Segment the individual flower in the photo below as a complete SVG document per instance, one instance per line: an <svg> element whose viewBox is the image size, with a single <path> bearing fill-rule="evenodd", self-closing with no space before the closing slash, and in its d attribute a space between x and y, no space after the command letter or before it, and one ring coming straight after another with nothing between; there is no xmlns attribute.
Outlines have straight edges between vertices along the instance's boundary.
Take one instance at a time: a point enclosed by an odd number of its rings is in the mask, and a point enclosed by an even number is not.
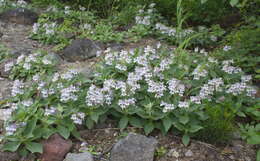
<svg viewBox="0 0 260 161"><path fill-rule="evenodd" d="M232 49L232 47L231 46L227 46L227 45L223 47L224 52L225 51L228 51Z"/></svg>

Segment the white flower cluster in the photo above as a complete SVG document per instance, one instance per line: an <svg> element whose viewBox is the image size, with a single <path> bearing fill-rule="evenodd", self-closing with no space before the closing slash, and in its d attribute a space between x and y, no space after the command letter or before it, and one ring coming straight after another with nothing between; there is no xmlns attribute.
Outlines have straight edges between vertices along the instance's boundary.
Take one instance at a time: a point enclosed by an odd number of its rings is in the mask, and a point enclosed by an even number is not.
<svg viewBox="0 0 260 161"><path fill-rule="evenodd" d="M69 14L71 11L70 12L70 7L69 6L65 6L64 11L65 14Z"/></svg>
<svg viewBox="0 0 260 161"><path fill-rule="evenodd" d="M223 65L222 70L227 73L230 74L236 74L242 72L241 68L232 66L231 64L233 63L233 60L228 60L230 61L223 61L222 64Z"/></svg>
<svg viewBox="0 0 260 161"><path fill-rule="evenodd" d="M32 99L27 99L29 100L25 100L21 102L22 105L26 107L31 107L29 106L33 105L33 103L34 103Z"/></svg>
<svg viewBox="0 0 260 161"><path fill-rule="evenodd" d="M155 3L151 3L153 4L150 4L147 10L140 9L138 14L135 18L136 25L137 24L139 24L148 26L152 24L152 15L155 11L155 7L154 9Z"/></svg>
<svg viewBox="0 0 260 161"><path fill-rule="evenodd" d="M223 78L215 78L213 79L208 81L208 83L204 84L201 88L201 89L199 93L199 98L202 99L207 99L211 100L211 96L213 95L215 91L220 91L223 89L221 88L224 84L224 83L222 79Z"/></svg>
<svg viewBox="0 0 260 161"><path fill-rule="evenodd" d="M46 36L47 35L54 35L55 33L56 28L57 26L56 22L54 22L49 24L47 23L43 24L43 27L45 31Z"/></svg>
<svg viewBox="0 0 260 161"><path fill-rule="evenodd" d="M227 46L227 45L223 47L224 52L225 51L228 51L232 49L232 47L231 46Z"/></svg>
<svg viewBox="0 0 260 161"><path fill-rule="evenodd" d="M136 99L135 98L131 98L129 99L119 99L118 101L118 105L123 109L125 109L131 105L131 106L135 105Z"/></svg>
<svg viewBox="0 0 260 161"><path fill-rule="evenodd" d="M43 53L38 52L34 53L33 53L27 56L26 56L23 54L18 57L16 61L16 63L12 62L7 62L9 63L5 64L5 72L11 71L12 69L15 65L19 65L24 69L28 71L29 69L30 71L33 66L33 63L37 62L37 60L41 58L42 54ZM52 62L46 58L45 57L42 61L43 64L46 65L52 64Z"/></svg>
<svg viewBox="0 0 260 161"><path fill-rule="evenodd" d="M19 127L18 128L17 124L11 124L5 127L5 131L6 133L5 134L9 136L14 134Z"/></svg>
<svg viewBox="0 0 260 161"><path fill-rule="evenodd" d="M46 108L44 114L45 116L54 115L56 112L57 111L55 107L51 106L50 108Z"/></svg>
<svg viewBox="0 0 260 161"><path fill-rule="evenodd" d="M198 65L195 69L192 74L194 77L193 79L195 80L199 80L201 76L202 77L206 77L208 73L208 71L203 68L202 65Z"/></svg>
<svg viewBox="0 0 260 161"><path fill-rule="evenodd" d="M85 117L85 114L81 112L79 112L77 113L72 115L71 118L75 124L80 124L81 125L82 124Z"/></svg>
<svg viewBox="0 0 260 161"><path fill-rule="evenodd" d="M178 106L178 107L183 108L188 108L189 106L189 102L185 101L179 101Z"/></svg>
<svg viewBox="0 0 260 161"><path fill-rule="evenodd" d="M13 61L11 61L6 64L5 65L4 71L7 72L9 72L13 67L15 65Z"/></svg>
<svg viewBox="0 0 260 161"><path fill-rule="evenodd" d="M18 95L19 94L20 95L24 93L24 86L25 86L23 82L19 80L15 80L13 83L12 90L11 89L11 94L13 97Z"/></svg>
<svg viewBox="0 0 260 161"><path fill-rule="evenodd" d="M177 94L181 96L183 96L185 89L185 85L182 84L181 81L174 78L168 81L168 89L169 89L171 94Z"/></svg>
<svg viewBox="0 0 260 161"><path fill-rule="evenodd" d="M27 4L27 2L23 0L18 0L17 3L18 6L25 7Z"/></svg>
<svg viewBox="0 0 260 161"><path fill-rule="evenodd" d="M166 87L163 82L156 82L152 80L148 80L147 82L148 84L148 88L147 92L154 93L156 98L160 98L161 97L164 95L164 90L165 92L167 88Z"/></svg>
<svg viewBox="0 0 260 161"><path fill-rule="evenodd" d="M61 78L65 80L73 80L71 79L75 78L75 76L77 76L79 74L76 70L72 69L67 72L62 74L61 73ZM59 77L57 74L53 79L56 77Z"/></svg>
<svg viewBox="0 0 260 161"><path fill-rule="evenodd" d="M175 105L167 103L163 101L160 103L160 106L164 107L163 108L163 112L165 113L175 109L176 108Z"/></svg>
<svg viewBox="0 0 260 161"><path fill-rule="evenodd" d="M61 102L76 101L78 98L78 97L75 93L79 91L80 90L76 87L72 85L68 87L61 90L61 94L60 99Z"/></svg>
<svg viewBox="0 0 260 161"><path fill-rule="evenodd" d="M249 86L244 82L239 82L231 85L230 86L227 90L226 93L229 93L236 96L242 94L244 92L246 92L246 95L250 97L254 97L255 96L257 92L256 89L252 88L254 87Z"/></svg>
<svg viewBox="0 0 260 161"><path fill-rule="evenodd" d="M176 28L169 27L161 23L157 23L155 26L155 29L159 31L161 34L166 35L169 37L184 38L194 33L195 32L191 29L184 29L181 31L177 33L177 32Z"/></svg>

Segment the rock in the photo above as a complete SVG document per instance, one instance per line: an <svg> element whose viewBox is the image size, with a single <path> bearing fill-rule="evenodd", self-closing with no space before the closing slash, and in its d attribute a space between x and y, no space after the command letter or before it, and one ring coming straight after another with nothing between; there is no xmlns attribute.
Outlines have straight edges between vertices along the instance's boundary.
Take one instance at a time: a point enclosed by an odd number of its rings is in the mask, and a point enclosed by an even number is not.
<svg viewBox="0 0 260 161"><path fill-rule="evenodd" d="M10 9L0 14L0 19L5 21L18 24L27 25L31 25L36 22L37 22L38 16L36 13L30 10L23 8L17 8L13 9Z"/></svg>
<svg viewBox="0 0 260 161"><path fill-rule="evenodd" d="M77 153L79 154L72 153L68 153L64 161L94 161L93 158L92 154L88 152L83 152L85 153Z"/></svg>
<svg viewBox="0 0 260 161"><path fill-rule="evenodd" d="M8 81L10 80L4 79L0 79L0 101L2 101L10 97L11 96L11 92L12 82Z"/></svg>
<svg viewBox="0 0 260 161"><path fill-rule="evenodd" d="M127 137L118 141L114 146L111 151L110 157L110 161L153 161L155 149L158 143L158 142L156 139L152 138L148 138L145 136L137 134L131 133L127 136Z"/></svg>
<svg viewBox="0 0 260 161"><path fill-rule="evenodd" d="M0 161L17 161L20 159L20 155L19 157L18 153L10 152L0 152Z"/></svg>
<svg viewBox="0 0 260 161"><path fill-rule="evenodd" d="M47 140L43 143L43 153L41 157L41 161L63 161L63 160L65 156L70 150L72 146L72 142L69 140L64 140L60 135L56 134L54 134Z"/></svg>
<svg viewBox="0 0 260 161"><path fill-rule="evenodd" d="M193 152L190 150L188 150L185 154L186 157L192 157L193 156Z"/></svg>
<svg viewBox="0 0 260 161"><path fill-rule="evenodd" d="M62 52L62 55L64 59L70 62L81 61L82 61L89 58L95 57L99 51L100 52L102 50L101 45L100 45L97 43L88 39L77 39L72 41L71 45L67 46Z"/></svg>
<svg viewBox="0 0 260 161"><path fill-rule="evenodd" d="M54 53L50 53L47 55L43 57L46 58L51 61L55 64L57 65L62 63L63 62L62 58L58 55Z"/></svg>

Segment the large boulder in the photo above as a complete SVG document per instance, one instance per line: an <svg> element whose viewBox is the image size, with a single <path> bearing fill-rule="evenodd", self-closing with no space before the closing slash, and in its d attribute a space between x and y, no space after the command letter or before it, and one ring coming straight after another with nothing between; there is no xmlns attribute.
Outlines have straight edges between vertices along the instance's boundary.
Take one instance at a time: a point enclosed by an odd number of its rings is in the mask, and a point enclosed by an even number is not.
<svg viewBox="0 0 260 161"><path fill-rule="evenodd" d="M83 61L89 58L91 58L97 56L98 53L101 52L102 48L101 45L96 42L93 41L88 39L77 39L72 41L71 45L67 46L62 52L62 57L69 62Z"/></svg>
<svg viewBox="0 0 260 161"><path fill-rule="evenodd" d="M88 152L83 152L85 153L68 153L64 161L94 161L93 158L92 154Z"/></svg>
<svg viewBox="0 0 260 161"><path fill-rule="evenodd" d="M145 136L137 134L131 133L127 136L127 137L118 141L114 146L111 151L110 157L110 161L153 161L155 149L158 143L158 141L154 138L149 138Z"/></svg>
<svg viewBox="0 0 260 161"><path fill-rule="evenodd" d="M66 140L61 137L60 135L56 134L54 134L47 140L43 143L43 153L41 157L41 161L63 161L66 155L70 150L72 146L72 142L70 140Z"/></svg>
<svg viewBox="0 0 260 161"><path fill-rule="evenodd" d="M3 21L19 24L26 25L31 25L37 22L38 16L36 13L28 9L22 8L14 8L16 9L11 9L7 10L0 14L0 19Z"/></svg>

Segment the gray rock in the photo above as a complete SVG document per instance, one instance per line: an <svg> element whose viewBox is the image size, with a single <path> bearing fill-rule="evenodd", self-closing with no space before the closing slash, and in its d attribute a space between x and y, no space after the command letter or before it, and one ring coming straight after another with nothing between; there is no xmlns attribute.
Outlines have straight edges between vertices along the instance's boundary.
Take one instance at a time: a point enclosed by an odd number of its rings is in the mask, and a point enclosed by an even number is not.
<svg viewBox="0 0 260 161"><path fill-rule="evenodd" d="M2 79L4 80L0 80L0 101L2 101L10 97L11 96L11 92L12 82L11 82L6 79Z"/></svg>
<svg viewBox="0 0 260 161"><path fill-rule="evenodd" d="M102 49L101 45L100 45L96 42L92 41L88 39L77 39L72 41L71 45L67 46L62 52L62 57L66 60L70 62L81 61L85 60L89 58L95 57L99 51L103 50Z"/></svg>
<svg viewBox="0 0 260 161"><path fill-rule="evenodd" d="M62 58L58 55L54 53L50 53L47 55L43 57L46 58L51 61L55 64L57 65L63 62Z"/></svg>
<svg viewBox="0 0 260 161"><path fill-rule="evenodd" d="M88 152L83 152L85 153L77 153L79 154L73 153L68 153L64 161L94 161L93 158L92 154Z"/></svg>
<svg viewBox="0 0 260 161"><path fill-rule="evenodd" d="M149 138L145 136L137 134L131 133L127 136L127 137L118 141L114 146L111 151L110 157L110 161L153 161L155 149L158 143L158 141L154 138Z"/></svg>
<svg viewBox="0 0 260 161"><path fill-rule="evenodd" d="M13 9L10 9L0 14L0 19L4 21L18 24L27 25L31 25L36 22L37 22L38 16L36 13L30 10L23 8L17 8Z"/></svg>

